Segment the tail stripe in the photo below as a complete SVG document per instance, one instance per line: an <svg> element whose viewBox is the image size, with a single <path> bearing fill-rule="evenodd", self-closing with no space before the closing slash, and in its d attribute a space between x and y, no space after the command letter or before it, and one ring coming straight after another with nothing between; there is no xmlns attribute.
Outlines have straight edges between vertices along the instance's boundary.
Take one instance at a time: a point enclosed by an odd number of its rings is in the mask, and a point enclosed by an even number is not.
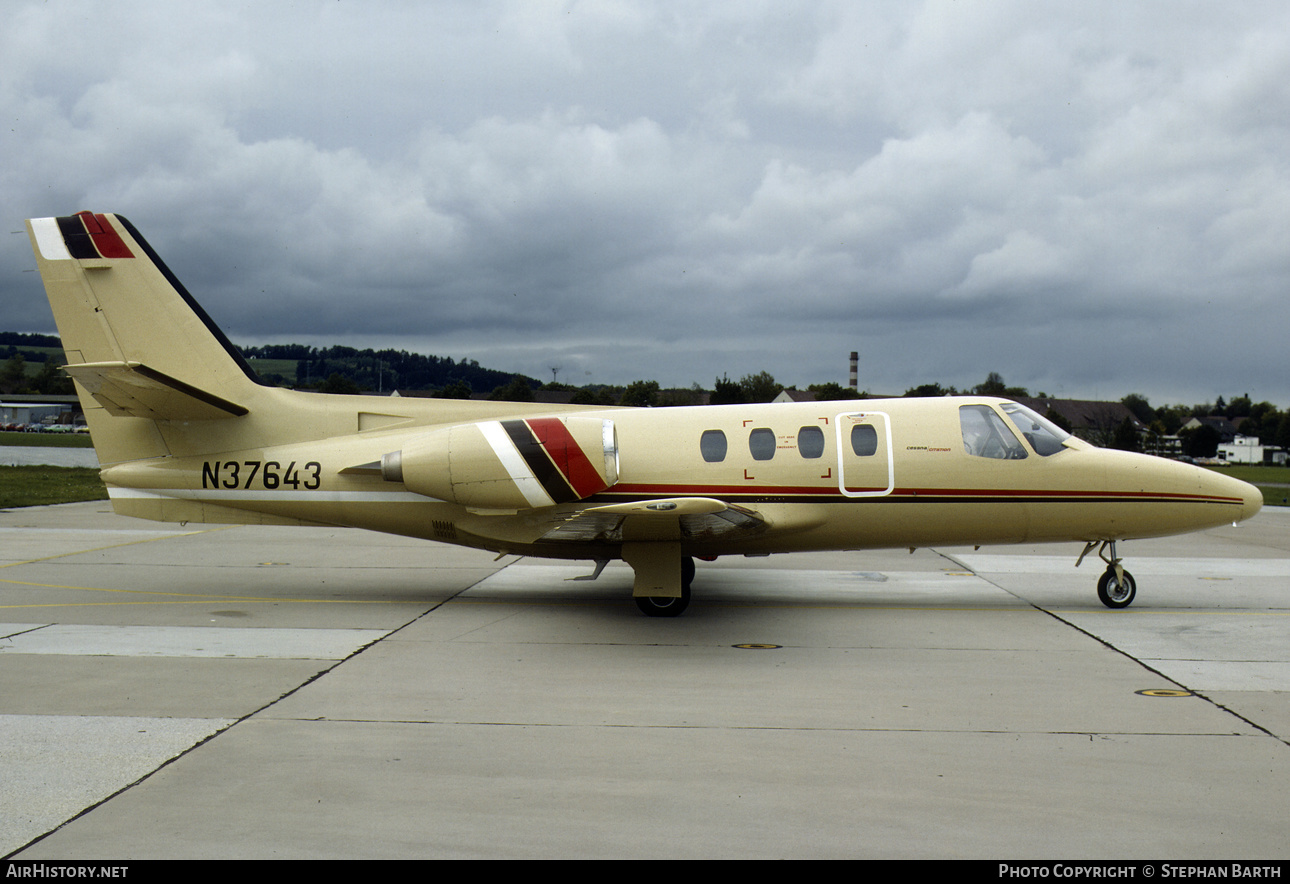
<svg viewBox="0 0 1290 884"><path fill-rule="evenodd" d="M82 221L90 235L92 241L100 256L104 258L133 258L134 256L115 230L102 214L95 215L87 211L77 215Z"/></svg>
<svg viewBox="0 0 1290 884"><path fill-rule="evenodd" d="M30 219L31 226L41 257L48 261L70 260L71 256L64 241L57 219L53 218Z"/></svg>
<svg viewBox="0 0 1290 884"><path fill-rule="evenodd" d="M52 222L56 227L56 232L46 223L41 225L43 232L38 238L42 255L49 260L64 260L68 259L85 260L134 258L133 254L125 243L103 215L95 215L89 212L82 212L72 216L62 216L55 219L38 219L42 222ZM55 234L62 242L62 249L54 238Z"/></svg>
<svg viewBox="0 0 1290 884"><path fill-rule="evenodd" d="M75 216L60 216L57 220L63 239L72 258L79 260L97 259L101 257L98 252L79 217Z"/></svg>

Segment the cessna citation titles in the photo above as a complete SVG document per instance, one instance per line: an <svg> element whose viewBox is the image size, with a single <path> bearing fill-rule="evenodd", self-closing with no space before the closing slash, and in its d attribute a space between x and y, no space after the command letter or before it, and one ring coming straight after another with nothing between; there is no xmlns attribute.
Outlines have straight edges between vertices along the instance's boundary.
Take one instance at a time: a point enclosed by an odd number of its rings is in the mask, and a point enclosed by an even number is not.
<svg viewBox="0 0 1290 884"><path fill-rule="evenodd" d="M610 559L623 559L634 571L633 597L646 615L675 616L688 606L695 558L823 550L1081 541L1108 564L1096 590L1106 606L1123 608L1134 600L1136 584L1115 553L1120 540L1185 533L1246 519L1261 509L1261 494L1251 485L1199 468L1148 456L1096 449L1014 402L985 396L645 409L327 395L266 386L130 223L119 215L83 213L28 221L28 229L115 512L162 521L352 526L513 554L596 561L595 577Z"/></svg>

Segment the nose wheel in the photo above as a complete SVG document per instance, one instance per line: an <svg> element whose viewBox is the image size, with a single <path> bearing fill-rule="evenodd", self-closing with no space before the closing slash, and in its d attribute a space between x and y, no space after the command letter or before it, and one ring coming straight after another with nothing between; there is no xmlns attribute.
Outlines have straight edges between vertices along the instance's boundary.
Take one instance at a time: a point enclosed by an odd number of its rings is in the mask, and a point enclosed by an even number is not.
<svg viewBox="0 0 1290 884"><path fill-rule="evenodd" d="M1117 609L1128 607L1133 601L1136 595L1136 583L1133 577L1121 564L1121 559L1116 556L1115 540L1100 541L1099 557L1107 564L1107 568L1097 582L1097 594L1100 601L1108 608ZM1098 541L1089 541L1076 564L1078 565Z"/></svg>
<svg viewBox="0 0 1290 884"><path fill-rule="evenodd" d="M1108 567L1098 581L1097 588L1098 599L1106 606L1113 609L1124 608L1131 604L1136 594L1136 584L1131 574L1121 568L1114 565Z"/></svg>

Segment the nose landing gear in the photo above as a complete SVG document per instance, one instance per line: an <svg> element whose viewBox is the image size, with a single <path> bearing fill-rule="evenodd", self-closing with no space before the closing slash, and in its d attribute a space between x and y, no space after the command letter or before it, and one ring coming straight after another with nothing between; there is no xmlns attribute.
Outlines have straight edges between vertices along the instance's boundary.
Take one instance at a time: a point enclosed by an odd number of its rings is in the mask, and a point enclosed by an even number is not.
<svg viewBox="0 0 1290 884"><path fill-rule="evenodd" d="M1130 573L1123 568L1120 558L1116 557L1115 540L1100 541L1098 555L1107 565L1107 569L1098 580L1097 589L1098 598L1107 608L1118 609L1128 607L1133 601L1136 595L1136 582ZM1077 567L1088 553L1099 541L1089 541L1077 561Z"/></svg>

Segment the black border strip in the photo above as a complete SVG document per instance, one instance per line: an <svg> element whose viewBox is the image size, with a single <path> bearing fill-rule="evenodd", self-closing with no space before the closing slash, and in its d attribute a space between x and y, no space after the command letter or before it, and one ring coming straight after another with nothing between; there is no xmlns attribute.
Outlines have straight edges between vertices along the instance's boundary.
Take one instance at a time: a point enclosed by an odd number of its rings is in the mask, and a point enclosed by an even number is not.
<svg viewBox="0 0 1290 884"><path fill-rule="evenodd" d="M249 414L249 409L204 391L143 365L139 365L131 369L139 374L196 400L234 416L241 416Z"/></svg>
<svg viewBox="0 0 1290 884"><path fill-rule="evenodd" d="M115 215L116 220L120 222L137 244L199 319L206 327L246 376L250 380L260 386L273 386L259 376L242 355L173 273L131 223L122 215Z"/></svg>

